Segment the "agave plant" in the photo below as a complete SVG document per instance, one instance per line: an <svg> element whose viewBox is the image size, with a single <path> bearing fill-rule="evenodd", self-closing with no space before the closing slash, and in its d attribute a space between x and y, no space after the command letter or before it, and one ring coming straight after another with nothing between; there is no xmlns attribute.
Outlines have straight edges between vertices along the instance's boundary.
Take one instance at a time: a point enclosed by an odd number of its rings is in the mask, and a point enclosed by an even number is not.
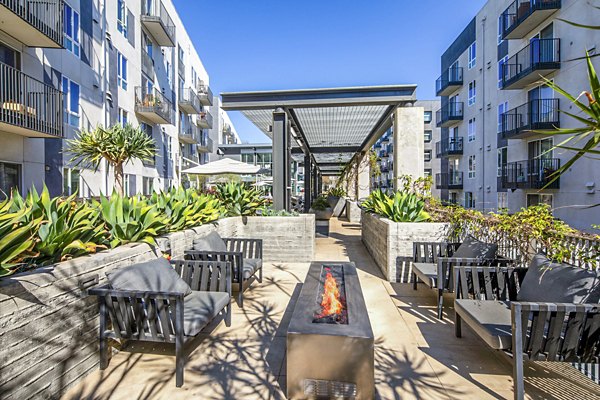
<svg viewBox="0 0 600 400"><path fill-rule="evenodd" d="M424 209L426 203L414 193L396 191L392 197L380 190L375 190L361 205L364 211L377 214L394 222L425 222L431 219L429 214Z"/></svg>
<svg viewBox="0 0 600 400"><path fill-rule="evenodd" d="M217 198L221 201L226 216L248 216L257 214L257 210L263 207L266 203L266 199L264 199L263 194L260 190L253 188L247 188L243 183L229 182L229 183L218 185L216 191Z"/></svg>
<svg viewBox="0 0 600 400"><path fill-rule="evenodd" d="M344 197L346 196L346 192L342 187L338 185L328 190L327 194L328 196L339 197Z"/></svg>
<svg viewBox="0 0 600 400"><path fill-rule="evenodd" d="M128 197L124 197L115 192L109 198L101 196L99 204L95 202L96 205L100 207L103 219L110 234L110 247L113 248L131 242L145 242L155 246L154 237L166 232L168 227L168 217L158 212L157 205L151 203L146 199L139 196Z"/></svg>
<svg viewBox="0 0 600 400"><path fill-rule="evenodd" d="M150 203L156 205L158 211L166 216L167 220L167 230L171 232L185 229L204 224L218 219L221 212L220 202L213 196L205 194L200 194L192 189L185 189L181 188L172 188L169 192L154 193L150 199Z"/></svg>
<svg viewBox="0 0 600 400"><path fill-rule="evenodd" d="M41 221L41 218L31 219L32 212L31 207L16 207L12 197L0 203L0 277L12 274L20 267L24 265L26 259L35 255L33 248L35 244L35 240L34 236Z"/></svg>

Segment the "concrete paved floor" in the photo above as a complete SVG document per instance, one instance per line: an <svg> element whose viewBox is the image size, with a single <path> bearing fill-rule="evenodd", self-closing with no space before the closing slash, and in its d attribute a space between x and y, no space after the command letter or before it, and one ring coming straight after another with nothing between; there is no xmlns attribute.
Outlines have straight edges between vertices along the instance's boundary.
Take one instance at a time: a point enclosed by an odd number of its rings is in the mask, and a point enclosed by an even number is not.
<svg viewBox="0 0 600 400"><path fill-rule="evenodd" d="M94 372L65 394L65 399L236 399L285 399L285 334L294 305L309 264L290 263L265 265L265 278L262 284L254 283L246 295L244 310L234 306L232 326L228 328L221 321L208 328L210 332L199 337L189 357L185 372L185 385L179 389L175 387L174 370L174 357L157 354L137 354L120 352L113 357L108 370ZM359 276L376 339L376 389L378 399L509 399L513 397L510 361L500 353L490 350L465 326L461 340L454 337L452 309L448 309L446 319L440 322L435 316L435 293L425 288L413 291L410 285L386 283L360 240L360 226L332 218L329 238L317 238L317 260L354 261L359 269ZM568 365L553 363L538 363L526 366L528 398L585 399L600 398L600 386L584 378Z"/></svg>

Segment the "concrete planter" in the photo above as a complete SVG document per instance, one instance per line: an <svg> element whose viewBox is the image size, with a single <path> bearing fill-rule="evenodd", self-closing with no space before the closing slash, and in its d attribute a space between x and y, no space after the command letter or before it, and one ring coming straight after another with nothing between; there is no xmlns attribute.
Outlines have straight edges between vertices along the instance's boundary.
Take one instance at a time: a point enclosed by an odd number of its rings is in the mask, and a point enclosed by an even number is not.
<svg viewBox="0 0 600 400"><path fill-rule="evenodd" d="M331 208L327 208L323 210L315 210L311 208L310 210L309 210L311 214L315 215L315 219L319 221L328 221L333 215L333 209Z"/></svg>
<svg viewBox="0 0 600 400"><path fill-rule="evenodd" d="M413 242L420 241L442 241L447 240L450 224L446 223L397 223L373 214L361 212L362 240L375 261L388 281L393 282L409 282L411 278L410 263L400 263L397 257L412 257L413 251Z"/></svg>
<svg viewBox="0 0 600 400"><path fill-rule="evenodd" d="M346 200L346 204L345 208L346 212L346 216L349 222L356 223L360 223L361 221L361 214L362 210L361 210L357 201L350 200Z"/></svg>
<svg viewBox="0 0 600 400"><path fill-rule="evenodd" d="M58 398L69 388L98 367L98 314L96 298L86 297L78 283L97 275L102 285L106 282L106 272L155 258L168 251L175 257L181 257L186 248L191 248L194 239L216 230L223 236L263 238L264 259L268 262L312 262L315 254L315 215L302 215L295 217L238 217L222 219L213 224L205 225L157 238L158 248L154 249L146 244L135 243L4 278L0 280L0 346L1 350L0 383L2 398L11 399L40 398Z"/></svg>
<svg viewBox="0 0 600 400"><path fill-rule="evenodd" d="M338 217L343 213L346 201L345 198L341 197L333 196L329 196L328 195L327 200L331 207L333 211L332 214L334 217Z"/></svg>

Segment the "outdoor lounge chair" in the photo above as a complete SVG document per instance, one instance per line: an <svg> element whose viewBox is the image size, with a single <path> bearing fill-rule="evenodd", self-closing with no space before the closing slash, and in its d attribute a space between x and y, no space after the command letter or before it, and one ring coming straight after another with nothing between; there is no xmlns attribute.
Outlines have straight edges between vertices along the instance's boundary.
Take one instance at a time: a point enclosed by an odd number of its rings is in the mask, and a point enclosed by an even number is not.
<svg viewBox="0 0 600 400"><path fill-rule="evenodd" d="M524 399L523 360L589 363L598 363L600 354L600 296L599 273L564 264L551 263L542 255L536 255L529 268L497 267L456 267L455 308L455 335L460 338L462 320L493 349L504 351L513 358L514 399Z"/></svg>
<svg viewBox="0 0 600 400"><path fill-rule="evenodd" d="M192 250L188 250L184 252L185 258L195 260L213 260L226 261L231 263L233 272L233 289L238 291L238 305L243 309L243 284L246 282L258 272L258 281L262 284L263 270L263 244L262 239L238 238L222 238L215 230L204 237L194 241Z"/></svg>
<svg viewBox="0 0 600 400"><path fill-rule="evenodd" d="M429 242L413 242L413 289L417 291L417 284L419 280L429 287L438 291L437 312L438 319L443 319L443 292L452 292L454 288L454 266L486 265L491 266L505 266L512 265L514 261L496 255L498 245L481 242L468 236L463 243Z"/></svg>
<svg viewBox="0 0 600 400"><path fill-rule="evenodd" d="M173 261L174 267L164 258L154 260L130 266L107 274L109 284L88 290L88 294L98 296L100 321L99 333L100 341L100 369L106 369L109 362L109 353L108 340L112 339L135 345L135 342L158 342L175 344L176 368L176 386L181 387L183 383L184 366L187 352L186 345L219 314L223 314L227 326L231 326L231 264L227 262L179 260Z"/></svg>

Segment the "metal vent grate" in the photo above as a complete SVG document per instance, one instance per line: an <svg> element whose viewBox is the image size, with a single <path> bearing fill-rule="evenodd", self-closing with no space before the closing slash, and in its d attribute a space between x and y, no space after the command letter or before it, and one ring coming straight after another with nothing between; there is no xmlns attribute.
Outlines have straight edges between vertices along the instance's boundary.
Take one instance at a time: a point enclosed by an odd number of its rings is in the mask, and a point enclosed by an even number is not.
<svg viewBox="0 0 600 400"><path fill-rule="evenodd" d="M356 384L343 382L311 379L304 379L304 394L317 399L322 398L344 400L355 400L357 393L357 389Z"/></svg>

